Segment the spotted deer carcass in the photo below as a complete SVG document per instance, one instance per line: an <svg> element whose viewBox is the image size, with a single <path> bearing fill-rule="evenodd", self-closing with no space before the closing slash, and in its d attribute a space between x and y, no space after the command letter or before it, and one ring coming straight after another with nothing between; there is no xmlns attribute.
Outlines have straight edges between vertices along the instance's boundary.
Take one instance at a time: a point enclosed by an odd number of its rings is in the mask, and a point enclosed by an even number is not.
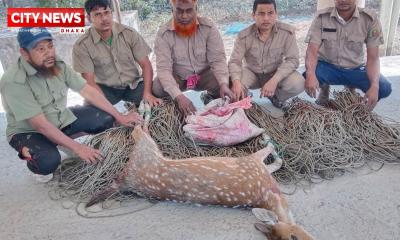
<svg viewBox="0 0 400 240"><path fill-rule="evenodd" d="M136 126L132 134L135 141L135 145L123 174L123 181L124 189L129 188L133 191L148 198L181 202L197 203L207 205L220 205L228 207L247 207L267 209L277 215L277 221L273 225L264 223L257 225L259 230L270 229L269 236L283 237L274 239L292 239L284 236L292 236L299 240L313 239L302 228L294 224L289 212L287 202L271 173L280 167L275 164L265 165L263 161L272 151L272 147L267 147L255 153L245 157L202 157L174 160L165 158L150 135L143 131L141 126ZM87 205L91 205L97 201L92 201ZM272 226L277 225L277 230Z"/></svg>

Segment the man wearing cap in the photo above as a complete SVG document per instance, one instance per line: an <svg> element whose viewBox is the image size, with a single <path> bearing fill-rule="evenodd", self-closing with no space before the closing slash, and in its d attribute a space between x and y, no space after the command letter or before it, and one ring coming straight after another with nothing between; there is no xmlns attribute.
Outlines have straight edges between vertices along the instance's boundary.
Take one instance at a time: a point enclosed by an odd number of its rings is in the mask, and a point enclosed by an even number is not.
<svg viewBox="0 0 400 240"><path fill-rule="evenodd" d="M73 66L74 70L82 74L89 84L104 94L107 99L113 104L115 104L122 100L131 102L138 105L143 98L152 106L162 103L161 99L155 98L152 93L153 68L148 56L152 51L140 34L134 29L113 21L111 5L110 0L87 0L85 3L85 9L92 25L86 33L78 39L73 48ZM141 67L143 78L139 72L137 65Z"/></svg>
<svg viewBox="0 0 400 240"><path fill-rule="evenodd" d="M235 42L234 47L229 63L229 69L232 82L232 90L237 98L245 97L247 93L247 89L256 89L261 88L261 97L268 97L276 108L281 108L286 100L299 94L304 90L304 78L296 70L299 65L299 51L296 41L295 28L287 24L277 21L276 3L275 0L255 0L253 6L253 18L256 22L240 32Z"/></svg>
<svg viewBox="0 0 400 240"><path fill-rule="evenodd" d="M317 93L320 87L321 87L317 102L323 105L329 98L329 85L344 85L352 89L356 88L361 90L365 93L364 97L366 103L371 110L376 106L377 102L381 99L389 96L392 90L391 85L385 77L380 74L379 47L383 43L382 28L377 15L371 10L358 8L356 4L357 0L334 0L336 6L319 11L311 26L306 39L308 46L306 56L306 77L305 88L307 93L312 97L317 97ZM367 51L367 58L366 63L364 62L365 44Z"/></svg>
<svg viewBox="0 0 400 240"><path fill-rule="evenodd" d="M157 76L153 84L153 91L156 96L160 97L169 96L175 100L181 112L185 115L194 113L196 110L191 101L181 92L190 89L198 91L206 90L202 96L203 102L207 103L211 99L222 97L227 95L233 100L234 97L229 88L229 74L226 62L225 50L221 36L216 26L209 19L197 16L197 0L171 0L173 17L170 21L160 27L155 40L155 49L157 69Z"/></svg>
<svg viewBox="0 0 400 240"><path fill-rule="evenodd" d="M90 85L61 60L56 57L51 34L44 28L21 28L17 36L20 47L21 56L15 64L9 67L2 77L0 83L0 91L3 105L6 112L7 124L6 134L10 145L18 152L21 159L27 160L27 167L36 174L45 175L53 173L60 163L60 154L56 146L61 145L71 150L86 162L91 163L102 158L101 153L97 150L74 141L70 136L80 132L93 133L98 133L112 127L114 120L126 126L131 126L140 119L137 113L131 113L127 115L122 115L108 102L106 98ZM88 101L94 105L80 107L67 108L67 92L69 88L77 92Z"/></svg>

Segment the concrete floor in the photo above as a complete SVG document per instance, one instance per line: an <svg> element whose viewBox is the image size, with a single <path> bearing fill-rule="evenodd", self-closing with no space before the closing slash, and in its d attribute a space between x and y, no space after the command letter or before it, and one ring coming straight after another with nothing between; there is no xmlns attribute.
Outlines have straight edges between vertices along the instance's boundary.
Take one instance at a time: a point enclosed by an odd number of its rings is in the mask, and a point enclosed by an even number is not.
<svg viewBox="0 0 400 240"><path fill-rule="evenodd" d="M185 239L202 240L215 239L219 240L266 239L263 235L254 229L253 224L256 220L249 211L216 207L201 207L163 202L145 210L116 217L106 218L85 218L78 215L73 208L65 209L66 202L50 200L49 188L33 180L23 162L17 158L16 153L10 148L5 139L5 120L4 113L0 113L0 199L0 240L23 240L27 239L48 240L52 239L63 240L83 239L88 240L129 239L142 240L163 239ZM297 190L293 195L288 196L290 206L297 221L314 235L316 239L329 240L396 240L400 238L400 165L386 165L380 171L374 172L364 169L348 173L331 181L327 181ZM380 114L400 121L400 69L400 57L382 59L382 72L391 78L393 85L393 95L379 103L376 111ZM147 205L141 201L133 201L117 211L128 212Z"/></svg>

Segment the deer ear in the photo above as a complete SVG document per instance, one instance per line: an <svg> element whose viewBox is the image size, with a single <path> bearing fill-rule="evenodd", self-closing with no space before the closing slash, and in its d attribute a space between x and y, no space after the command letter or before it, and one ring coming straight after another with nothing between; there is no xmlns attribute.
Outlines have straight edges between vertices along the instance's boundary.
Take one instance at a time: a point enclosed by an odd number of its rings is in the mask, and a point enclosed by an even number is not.
<svg viewBox="0 0 400 240"><path fill-rule="evenodd" d="M252 212L256 218L266 224L274 225L275 224L278 222L278 218L275 213L269 210L262 208L254 208L253 207Z"/></svg>
<svg viewBox="0 0 400 240"><path fill-rule="evenodd" d="M272 228L273 225L262 223L255 223L254 225L257 230L267 235L271 234Z"/></svg>

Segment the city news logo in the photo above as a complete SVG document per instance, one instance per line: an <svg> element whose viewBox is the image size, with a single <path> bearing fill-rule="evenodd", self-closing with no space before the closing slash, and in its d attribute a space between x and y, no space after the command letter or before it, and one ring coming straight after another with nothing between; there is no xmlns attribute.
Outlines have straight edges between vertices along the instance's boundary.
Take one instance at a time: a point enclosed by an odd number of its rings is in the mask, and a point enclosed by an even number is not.
<svg viewBox="0 0 400 240"><path fill-rule="evenodd" d="M8 8L7 15L7 26L11 28L34 27L59 28L60 33L85 33L85 21L84 8Z"/></svg>

